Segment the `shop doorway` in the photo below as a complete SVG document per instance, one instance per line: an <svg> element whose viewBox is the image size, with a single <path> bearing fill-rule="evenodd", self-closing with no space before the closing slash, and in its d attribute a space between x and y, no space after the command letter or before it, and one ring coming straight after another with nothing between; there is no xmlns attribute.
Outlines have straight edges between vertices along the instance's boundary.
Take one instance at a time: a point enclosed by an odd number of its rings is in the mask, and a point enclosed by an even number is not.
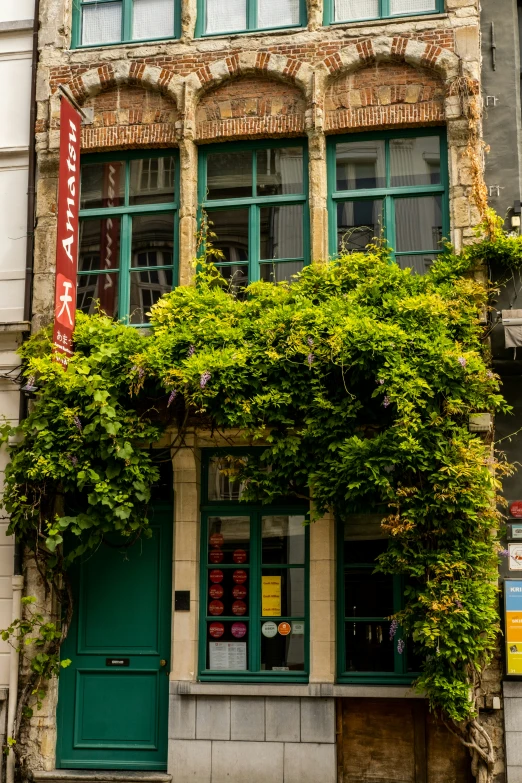
<svg viewBox="0 0 522 783"><path fill-rule="evenodd" d="M167 766L169 668L171 628L172 552L173 512L170 506L155 507L150 514L152 533L150 538L141 537L126 548L116 539L103 543L95 553L85 557L72 569L71 576L75 603L74 618L67 638L62 648L62 658L71 658L72 664L60 673L58 714L57 767L141 770L164 770Z"/></svg>

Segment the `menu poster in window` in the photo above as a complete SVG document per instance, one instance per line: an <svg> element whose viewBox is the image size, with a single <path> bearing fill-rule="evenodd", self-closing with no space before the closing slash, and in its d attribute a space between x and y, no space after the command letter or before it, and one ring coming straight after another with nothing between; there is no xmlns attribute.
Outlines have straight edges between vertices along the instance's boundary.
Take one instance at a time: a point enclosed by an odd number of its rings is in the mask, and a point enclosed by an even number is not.
<svg viewBox="0 0 522 783"><path fill-rule="evenodd" d="M505 623L506 645L506 676L518 676L522 675L522 580L518 579L505 579Z"/></svg>
<svg viewBox="0 0 522 783"><path fill-rule="evenodd" d="M281 576L262 576L262 616L281 616Z"/></svg>
<svg viewBox="0 0 522 783"><path fill-rule="evenodd" d="M212 670L220 670L241 671L247 669L246 642L209 642L209 668Z"/></svg>

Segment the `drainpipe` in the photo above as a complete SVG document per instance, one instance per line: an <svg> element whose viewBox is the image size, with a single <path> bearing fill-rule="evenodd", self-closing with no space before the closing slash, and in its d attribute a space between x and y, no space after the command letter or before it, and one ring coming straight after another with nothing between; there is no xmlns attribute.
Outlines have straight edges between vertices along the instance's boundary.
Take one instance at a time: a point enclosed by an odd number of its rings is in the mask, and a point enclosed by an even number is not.
<svg viewBox="0 0 522 783"><path fill-rule="evenodd" d="M36 171L36 142L35 135L36 113L36 92L38 57L38 44L40 0L35 0L32 39L31 91L30 99L28 179L26 264L24 302L24 321L31 321L31 316L34 258L35 189ZM19 670L19 653L14 649L10 651L8 704L6 734L8 738L13 736L17 705ZM20 543L15 540L12 585L12 620L20 618L22 607L22 593L24 585L24 578L22 574L22 549ZM6 760L6 783L14 783L15 773L15 754L11 748ZM20 394L20 420L25 417L27 409L25 394Z"/></svg>

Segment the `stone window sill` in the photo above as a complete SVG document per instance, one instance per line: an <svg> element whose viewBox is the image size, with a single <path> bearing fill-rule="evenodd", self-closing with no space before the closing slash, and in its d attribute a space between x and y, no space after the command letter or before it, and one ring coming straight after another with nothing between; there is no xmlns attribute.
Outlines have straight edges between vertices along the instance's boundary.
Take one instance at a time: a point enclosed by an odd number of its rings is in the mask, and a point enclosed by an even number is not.
<svg viewBox="0 0 522 783"><path fill-rule="evenodd" d="M170 695L189 696L243 696L314 697L323 698L334 697L357 698L401 698L414 699L425 698L406 686L380 685L363 685L320 683L298 684L251 683L170 681Z"/></svg>

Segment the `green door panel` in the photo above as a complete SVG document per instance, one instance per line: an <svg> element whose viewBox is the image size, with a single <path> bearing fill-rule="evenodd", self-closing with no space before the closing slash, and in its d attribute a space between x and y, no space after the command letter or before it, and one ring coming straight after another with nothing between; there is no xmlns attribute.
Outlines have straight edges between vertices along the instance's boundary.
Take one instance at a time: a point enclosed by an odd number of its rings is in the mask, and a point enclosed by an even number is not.
<svg viewBox="0 0 522 783"><path fill-rule="evenodd" d="M58 712L57 768L137 769L164 770L167 765L168 678L170 643L172 572L172 507L156 507L151 515L152 537L140 539L128 548L120 548L115 541L105 544L72 568L70 576L75 603L74 616L68 636L62 648L62 658L71 658L72 664L60 673Z"/></svg>

